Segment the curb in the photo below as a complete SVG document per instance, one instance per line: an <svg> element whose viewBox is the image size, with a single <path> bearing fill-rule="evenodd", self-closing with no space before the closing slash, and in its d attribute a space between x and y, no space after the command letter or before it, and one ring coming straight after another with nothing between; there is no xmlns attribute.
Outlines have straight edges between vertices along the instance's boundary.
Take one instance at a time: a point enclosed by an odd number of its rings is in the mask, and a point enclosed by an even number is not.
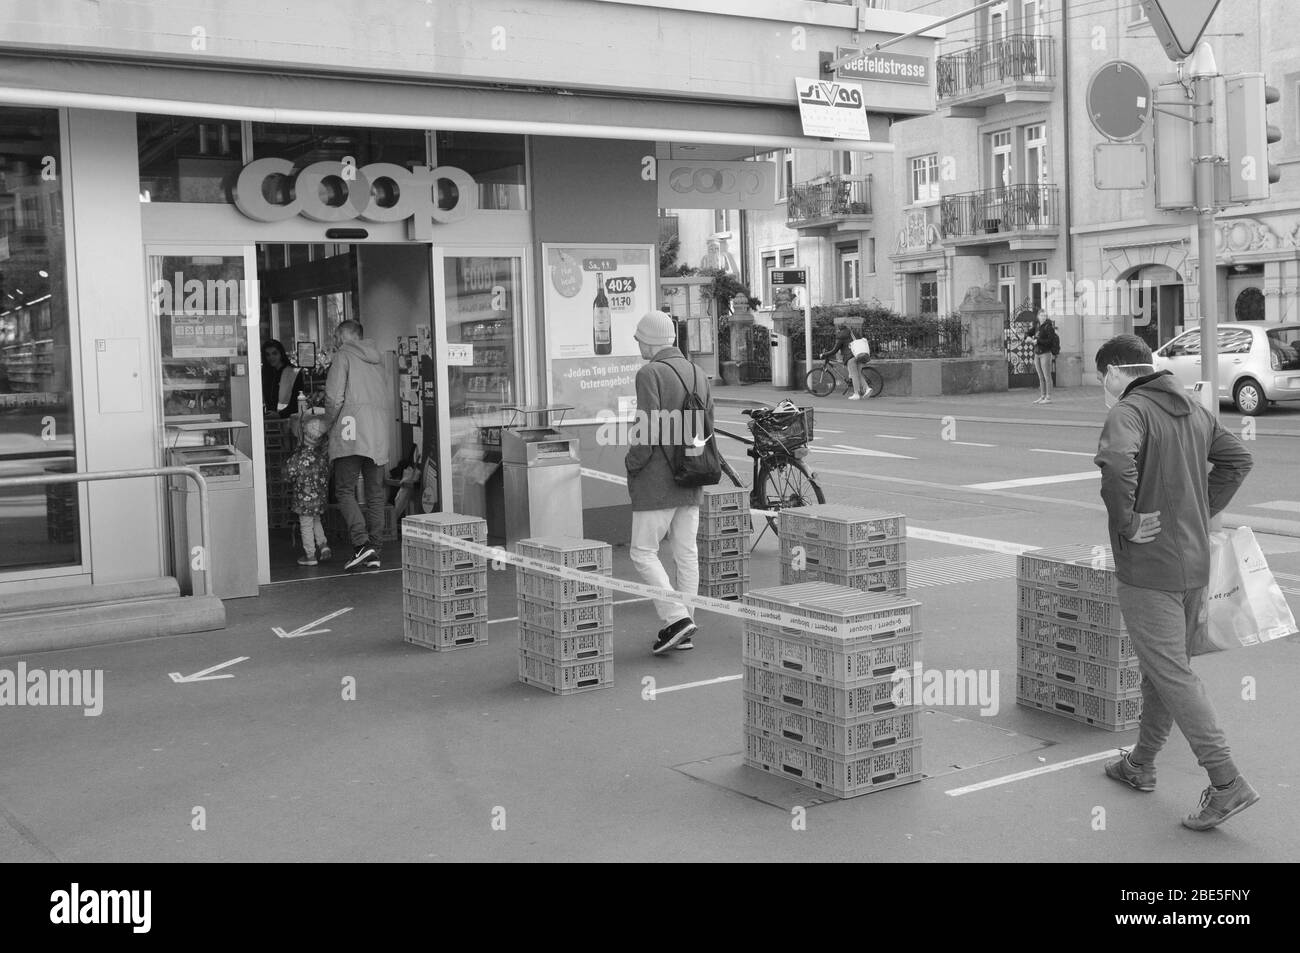
<svg viewBox="0 0 1300 953"><path fill-rule="evenodd" d="M1224 512L1223 516L1225 528L1235 528L1246 526L1258 533L1264 533L1270 535L1300 538L1300 522L1292 521L1269 517L1260 517Z"/></svg>

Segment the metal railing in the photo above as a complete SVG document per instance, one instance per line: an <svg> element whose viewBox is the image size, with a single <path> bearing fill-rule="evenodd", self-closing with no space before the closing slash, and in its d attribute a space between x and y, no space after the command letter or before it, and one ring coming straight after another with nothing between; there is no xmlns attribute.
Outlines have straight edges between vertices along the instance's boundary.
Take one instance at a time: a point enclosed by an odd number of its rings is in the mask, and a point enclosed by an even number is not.
<svg viewBox="0 0 1300 953"><path fill-rule="evenodd" d="M198 469L191 467L170 466L127 470L57 474L47 474L19 477L0 477L0 491L13 487L69 484L138 478L182 475L194 481L198 487L199 497L200 531L201 537L199 542L204 554L204 569L193 572L202 576L202 592L196 581L195 595L212 595L209 542L212 538L210 520L209 491L206 481Z"/></svg>
<svg viewBox="0 0 1300 953"><path fill-rule="evenodd" d="M964 237L1012 231L1055 228L1058 224L1057 211L1059 187L1052 185L1014 185L973 192L942 196L940 202L940 228L944 238Z"/></svg>
<svg viewBox="0 0 1300 953"><path fill-rule="evenodd" d="M1010 81L1021 82L1042 81L1055 78L1056 70L1054 37L1031 34L1014 34L936 58L937 97L941 100L959 97Z"/></svg>
<svg viewBox="0 0 1300 953"><path fill-rule="evenodd" d="M787 225L794 226L808 222L827 220L850 215L872 215L871 198L871 175L833 175L828 177L803 183L792 187L787 202Z"/></svg>

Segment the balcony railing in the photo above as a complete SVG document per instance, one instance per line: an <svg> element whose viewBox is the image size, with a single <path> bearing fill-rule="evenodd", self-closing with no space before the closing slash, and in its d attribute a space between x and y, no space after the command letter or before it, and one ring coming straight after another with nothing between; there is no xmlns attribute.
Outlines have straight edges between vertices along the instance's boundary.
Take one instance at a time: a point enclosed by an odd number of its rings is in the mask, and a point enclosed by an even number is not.
<svg viewBox="0 0 1300 953"><path fill-rule="evenodd" d="M792 227L819 222L829 222L850 216L871 215L871 175L856 176L835 175L823 179L802 183L791 188L787 204L787 225Z"/></svg>
<svg viewBox="0 0 1300 953"><path fill-rule="evenodd" d="M941 100L958 98L1009 82L1042 82L1056 77L1054 42L1052 37L1029 34L1016 34L963 50L938 57L936 64L937 97Z"/></svg>
<svg viewBox="0 0 1300 953"><path fill-rule="evenodd" d="M973 192L942 196L940 203L941 230L944 238L970 237L1009 232L1052 229L1058 226L1057 208L1059 187L1052 185L1015 185Z"/></svg>

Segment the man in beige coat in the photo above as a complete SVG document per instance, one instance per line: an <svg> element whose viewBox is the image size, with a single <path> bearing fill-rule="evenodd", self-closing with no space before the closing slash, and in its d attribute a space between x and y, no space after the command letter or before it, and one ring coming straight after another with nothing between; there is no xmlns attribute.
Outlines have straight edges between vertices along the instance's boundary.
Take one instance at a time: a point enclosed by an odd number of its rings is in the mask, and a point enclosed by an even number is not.
<svg viewBox="0 0 1300 953"><path fill-rule="evenodd" d="M325 407L329 433L329 456L334 469L335 495L349 531L354 551L344 568L381 568L384 503L386 498L385 470L390 460L390 411L391 391L380 353L372 341L362 339L363 327L356 321L343 321L334 332L335 357L327 378ZM364 480L365 508L364 515L357 499L358 478Z"/></svg>

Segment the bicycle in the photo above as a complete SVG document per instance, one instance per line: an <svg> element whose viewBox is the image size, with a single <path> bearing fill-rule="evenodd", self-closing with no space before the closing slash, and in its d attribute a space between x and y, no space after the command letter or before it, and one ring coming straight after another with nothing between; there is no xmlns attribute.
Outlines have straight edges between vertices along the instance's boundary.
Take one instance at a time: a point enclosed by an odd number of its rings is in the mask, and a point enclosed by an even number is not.
<svg viewBox="0 0 1300 953"><path fill-rule="evenodd" d="M750 508L765 514L770 530L778 531L778 513L783 508L825 503L825 497L812 472L804 462L813 433L811 408L799 409L784 401L777 409L766 406L742 410L742 414L749 417L750 438L715 427L714 432L746 444L746 455L752 459L752 483L750 487ZM746 487L741 477L724 457L721 462L723 471L736 487Z"/></svg>
<svg viewBox="0 0 1300 953"><path fill-rule="evenodd" d="M805 380L806 389L814 396L825 397L834 392L838 384L842 384L842 392L846 394L852 389L853 385L849 370L845 363L827 358L823 361L822 365L809 371ZM877 398L883 391L884 385L883 378L879 371L869 365L860 367L866 390L867 398Z"/></svg>

